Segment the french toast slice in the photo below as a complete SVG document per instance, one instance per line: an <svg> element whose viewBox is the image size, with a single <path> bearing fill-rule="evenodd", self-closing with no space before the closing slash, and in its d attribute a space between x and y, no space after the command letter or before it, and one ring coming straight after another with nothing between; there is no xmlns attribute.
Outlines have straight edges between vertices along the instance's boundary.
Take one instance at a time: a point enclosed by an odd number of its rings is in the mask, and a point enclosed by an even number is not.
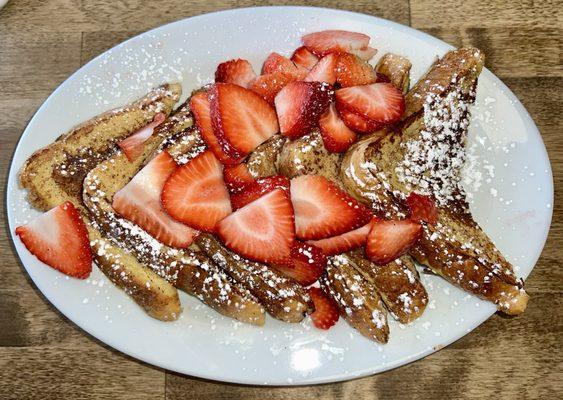
<svg viewBox="0 0 563 400"><path fill-rule="evenodd" d="M410 85L410 70L412 66L411 62L405 57L390 53L386 53L378 62L375 68L376 73L382 75L394 86L405 94L408 92Z"/></svg>
<svg viewBox="0 0 563 400"><path fill-rule="evenodd" d="M278 173L277 163L278 155L287 140L284 136L279 134L272 137L260 145L250 154L245 162L251 175L255 178L265 177L275 175Z"/></svg>
<svg viewBox="0 0 563 400"><path fill-rule="evenodd" d="M181 86L176 84L164 84L130 105L106 112L83 123L61 136L56 141L34 153L25 163L19 173L19 180L22 187L28 190L28 199L33 206L44 211L56 206L65 201L70 201L81 211L89 233L95 263L110 280L124 291L152 317L165 321L177 319L181 312L181 308L177 290L162 278L142 265L133 257L126 252L108 242L101 232L96 229L88 217L82 201L82 182L88 171L115 151L116 143L152 121L155 115L160 112L170 114L181 93Z"/></svg>
<svg viewBox="0 0 563 400"><path fill-rule="evenodd" d="M476 48L463 48L448 53L434 64L430 69L406 95L406 110L402 121L396 126L369 136L352 146L345 155L341 167L341 178L349 193L359 200L388 217L401 217L407 214L402 201L413 191L434 197L438 207L438 221L435 225L423 224L423 237L410 253L416 260L447 280L480 297L496 304L498 309L508 314L520 314L526 307L528 296L523 288L523 282L517 280L511 266L471 216L460 181L460 170L464 160L467 129L469 122L468 106L474 102L477 79L484 64L484 55Z"/></svg>

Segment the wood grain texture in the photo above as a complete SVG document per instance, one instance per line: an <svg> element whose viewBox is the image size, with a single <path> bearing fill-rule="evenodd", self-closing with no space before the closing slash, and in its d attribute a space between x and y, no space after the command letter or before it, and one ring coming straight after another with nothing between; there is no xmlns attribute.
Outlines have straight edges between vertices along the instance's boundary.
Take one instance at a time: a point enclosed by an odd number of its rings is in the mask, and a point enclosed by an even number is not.
<svg viewBox="0 0 563 400"><path fill-rule="evenodd" d="M561 1L479 1L409 0L392 1L352 0L276 1L259 2L244 0L163 0L155 3L138 0L12 0L0 13L0 176L4 188L12 152L23 129L40 104L63 80L80 66L105 50L138 33L181 18L217 10L255 5L304 4L357 11L412 25L457 46L471 44L482 48L487 56L487 66L504 80L525 105L540 129L551 159L556 190L553 223L545 249L526 285L532 297L526 314L516 318L506 318L496 315L463 339L421 361L375 376L343 383L308 387L263 389L255 387L223 384L168 373L126 357L89 337L55 310L34 287L22 268L9 241L4 212L0 215L0 263L2 270L0 285L0 398L87 399L103 398L160 399L360 399L491 398L556 399L563 393L563 357L561 351L563 332L562 300L563 288L563 149L561 107L563 96L562 30L563 18ZM5 209L5 197L0 197L0 208Z"/></svg>

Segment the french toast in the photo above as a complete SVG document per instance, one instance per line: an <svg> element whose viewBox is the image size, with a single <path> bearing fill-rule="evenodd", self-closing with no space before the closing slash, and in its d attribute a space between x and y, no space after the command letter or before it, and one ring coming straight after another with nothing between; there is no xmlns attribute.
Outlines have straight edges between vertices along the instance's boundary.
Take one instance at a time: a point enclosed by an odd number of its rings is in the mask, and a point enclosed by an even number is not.
<svg viewBox="0 0 563 400"><path fill-rule="evenodd" d="M376 73L383 75L390 83L405 94L409 91L410 85L410 70L412 66L411 62L406 58L402 56L386 52L378 62L375 68Z"/></svg>

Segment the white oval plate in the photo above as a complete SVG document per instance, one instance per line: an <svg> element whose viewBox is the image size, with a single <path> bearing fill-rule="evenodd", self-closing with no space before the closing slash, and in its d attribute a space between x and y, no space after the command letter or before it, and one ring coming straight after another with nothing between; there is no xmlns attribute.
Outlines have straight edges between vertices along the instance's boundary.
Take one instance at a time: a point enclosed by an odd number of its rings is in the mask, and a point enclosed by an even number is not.
<svg viewBox="0 0 563 400"><path fill-rule="evenodd" d="M222 381L266 385L297 385L339 381L381 372L413 361L438 350L465 335L491 316L495 307L461 291L437 277L422 274L431 302L420 320L408 326L392 322L390 340L386 346L366 340L341 320L329 332L315 329L308 320L300 324L285 324L269 318L262 328L243 325L221 316L187 295L181 294L184 313L178 321L171 323L160 322L149 317L95 268L88 281L70 279L43 265L27 251L18 239L12 236L23 265L39 289L56 308L87 332L116 349L149 363L185 374ZM179 21L153 30L120 44L84 66L63 83L44 103L26 128L14 154L7 189L7 208L11 232L37 214L25 200L25 193L17 186L17 171L29 155L75 125L103 111L130 102L161 82L181 80L185 98L190 91L212 80L216 65L222 61L237 57L249 59L259 72L261 63L271 50L287 54L297 47L303 34L326 29L344 29L369 34L380 55L390 51L407 56L413 63L412 77L415 82L438 55L444 54L451 46L416 30L375 17L336 10L294 7L239 9L204 15ZM525 109L505 85L488 70L484 70L479 80L478 93L469 140L474 162L468 191L472 194L472 209L476 218L523 277L528 276L540 254L550 225L553 188L549 161L539 132Z"/></svg>

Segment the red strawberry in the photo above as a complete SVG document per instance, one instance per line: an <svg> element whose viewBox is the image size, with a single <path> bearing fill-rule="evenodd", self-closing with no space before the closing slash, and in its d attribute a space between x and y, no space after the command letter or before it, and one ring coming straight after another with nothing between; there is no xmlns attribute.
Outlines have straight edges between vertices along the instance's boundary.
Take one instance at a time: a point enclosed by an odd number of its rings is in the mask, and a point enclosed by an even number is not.
<svg viewBox="0 0 563 400"><path fill-rule="evenodd" d="M331 152L342 152L348 149L352 143L356 140L356 133L349 129L340 118L336 110L334 103L332 103L327 111L320 117L319 124L320 130L324 145L327 150Z"/></svg>
<svg viewBox="0 0 563 400"><path fill-rule="evenodd" d="M279 128L275 110L262 98L252 91L233 84L225 83L217 83L212 86L209 92L211 111L211 119L214 133L225 152L232 158L244 157L262 143L278 132Z"/></svg>
<svg viewBox="0 0 563 400"><path fill-rule="evenodd" d="M431 197L411 192L408 197L406 201L408 207L410 211L410 219L414 221L421 222L425 222L431 224L435 224L438 219L438 211L434 201Z"/></svg>
<svg viewBox="0 0 563 400"><path fill-rule="evenodd" d="M292 82L283 88L278 94L275 99L275 104L281 133L290 138L296 138L308 133L317 125L320 117L329 106L332 94L329 85L318 83L320 82Z"/></svg>
<svg viewBox="0 0 563 400"><path fill-rule="evenodd" d="M246 164L243 163L235 166L225 166L223 173L223 177L227 187L230 193L238 193L249 185L253 184L255 183L255 179L250 173Z"/></svg>
<svg viewBox="0 0 563 400"><path fill-rule="evenodd" d="M217 234L227 247L243 257L257 261L268 263L284 262L290 254L295 235L293 208L287 194L282 190L276 189L231 214L218 223Z"/></svg>
<svg viewBox="0 0 563 400"><path fill-rule="evenodd" d="M289 179L283 176L271 176L269 177L256 179L252 184L248 185L242 190L237 193L233 193L231 196L231 203L234 210L237 210L266 194L278 188L284 190L289 195L290 184Z"/></svg>
<svg viewBox="0 0 563 400"><path fill-rule="evenodd" d="M336 101L338 106L373 121L387 124L398 121L403 113L405 108L405 102L402 93L391 84L387 83L375 83L370 85L357 86L340 89L336 91Z"/></svg>
<svg viewBox="0 0 563 400"><path fill-rule="evenodd" d="M118 145L124 153L129 161L133 161L139 157L144 151L144 142L151 137L156 127L166 120L166 115L163 113L158 113L154 116L153 121L118 143Z"/></svg>
<svg viewBox="0 0 563 400"><path fill-rule="evenodd" d="M309 34L302 37L302 40L306 48L316 55L320 57L332 52L350 52L354 50L365 49L368 45L370 40L369 36L359 33L340 30L327 30Z"/></svg>
<svg viewBox="0 0 563 400"><path fill-rule="evenodd" d="M376 74L372 66L355 55L347 53L338 54L338 58L336 66L336 80L342 87L346 87L371 84L376 82Z"/></svg>
<svg viewBox="0 0 563 400"><path fill-rule="evenodd" d="M209 232L213 232L217 223L231 213L231 207L228 190L223 179L223 167L212 152L208 150L200 154L186 164L176 169L166 181L162 190L161 199L163 207L171 217L195 229Z"/></svg>
<svg viewBox="0 0 563 400"><path fill-rule="evenodd" d="M243 157L233 158L227 155L223 150L214 133L211 121L210 106L207 93L202 91L200 91L193 95L190 100L190 108L194 116L196 125L203 139L207 146L224 165L234 165L239 163Z"/></svg>
<svg viewBox="0 0 563 400"><path fill-rule="evenodd" d="M346 252L364 246L372 224L370 221L369 223L359 228L340 235L314 241L309 241L307 242L320 248L327 256L341 254Z"/></svg>
<svg viewBox="0 0 563 400"><path fill-rule="evenodd" d="M336 103L336 108L341 119L346 126L355 132L364 134L374 132L380 129L384 126L382 123L371 121L365 118L338 106L338 103Z"/></svg>
<svg viewBox="0 0 563 400"><path fill-rule="evenodd" d="M312 81L321 82L325 82L331 85L335 83L336 79L336 65L338 58L338 54L331 53L322 58L310 71L308 75L305 77L305 81L312 82Z"/></svg>
<svg viewBox="0 0 563 400"><path fill-rule="evenodd" d="M303 67L295 65L293 61L277 53L273 52L268 57L265 61L262 68L262 75L269 74L277 72L283 72L287 73L296 74L300 77L298 78L302 80L307 73L309 71Z"/></svg>
<svg viewBox="0 0 563 400"><path fill-rule="evenodd" d="M274 100L279 91L289 83L302 79L296 74L281 72L276 72L271 74L261 75L251 83L249 89L256 93L273 106L275 104Z"/></svg>
<svg viewBox="0 0 563 400"><path fill-rule="evenodd" d="M27 249L41 261L67 275L82 279L87 278L92 270L92 257L87 228L75 207L68 201L46 212L27 224L16 228L15 232L20 238Z"/></svg>
<svg viewBox="0 0 563 400"><path fill-rule="evenodd" d="M285 263L274 264L274 267L285 275L292 278L304 287L312 284L322 275L326 268L327 263L327 259L322 250L315 246L310 244L296 241L292 247L290 256Z"/></svg>
<svg viewBox="0 0 563 400"><path fill-rule="evenodd" d="M371 59L377 54L377 50L371 47L366 47L366 48L354 50L351 50L350 53L355 55L365 61L369 61Z"/></svg>
<svg viewBox="0 0 563 400"><path fill-rule="evenodd" d="M360 227L370 221L372 217L370 210L345 193L332 182L320 175L305 175L291 179L291 198L295 213L296 237L305 240L314 240L339 235Z"/></svg>
<svg viewBox="0 0 563 400"><path fill-rule="evenodd" d="M409 220L375 220L367 237L366 254L372 262L381 265L389 263L407 252L410 248L418 239L422 232L422 227L419 223Z"/></svg>
<svg viewBox="0 0 563 400"><path fill-rule="evenodd" d="M292 61L297 65L306 68L307 70L311 70L319 60L319 58L309 51L305 46L302 46L296 49L291 57L291 61Z"/></svg>
<svg viewBox="0 0 563 400"><path fill-rule="evenodd" d="M169 176L175 171L177 165L173 159L167 152L163 152L153 159L135 175L131 181L114 195L112 206L117 213L138 225L158 240L167 245L175 247L185 248L192 243L195 232L191 228L176 221L165 212L161 204L161 193L164 185Z"/></svg>
<svg viewBox="0 0 563 400"><path fill-rule="evenodd" d="M315 287L311 287L309 290L309 294L314 304L315 310L310 316L313 322L314 326L320 329L326 330L335 325L339 318L339 311L338 306L334 299L327 295L322 289Z"/></svg>
<svg viewBox="0 0 563 400"><path fill-rule="evenodd" d="M256 74L253 69L251 64L247 60L239 59L233 59L219 64L215 73L215 82L232 83L246 88L256 78Z"/></svg>

